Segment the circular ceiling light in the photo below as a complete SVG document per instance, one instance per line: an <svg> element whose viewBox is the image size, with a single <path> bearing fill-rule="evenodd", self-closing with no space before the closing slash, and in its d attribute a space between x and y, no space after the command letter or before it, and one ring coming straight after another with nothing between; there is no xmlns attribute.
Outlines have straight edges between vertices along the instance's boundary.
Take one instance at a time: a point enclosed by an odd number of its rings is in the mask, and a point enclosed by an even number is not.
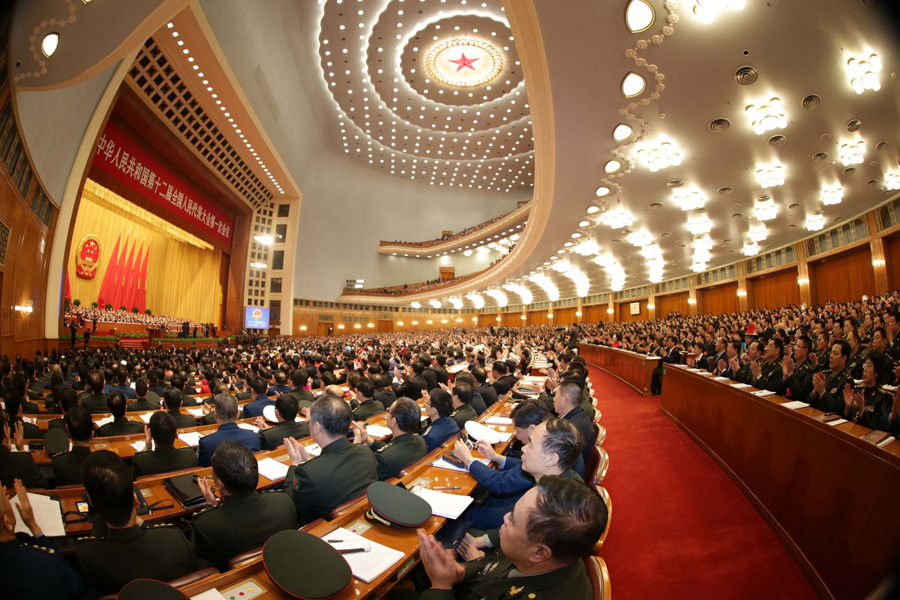
<svg viewBox="0 0 900 600"><path fill-rule="evenodd" d="M580 227L587 227L591 225L591 222L587 220L583 220L578 223L579 228Z"/></svg>
<svg viewBox="0 0 900 600"><path fill-rule="evenodd" d="M612 135L615 142L623 142L627 140L632 137L633 133L633 128L625 124L620 124L615 127Z"/></svg>
<svg viewBox="0 0 900 600"><path fill-rule="evenodd" d="M615 160L611 160L606 163L604 167L604 171L609 174L614 173L620 170L622 166L621 162Z"/></svg>
<svg viewBox="0 0 900 600"><path fill-rule="evenodd" d="M651 5L644 0L632 0L626 7L625 16L626 26L631 33L637 33L645 31L651 27L655 20L655 12Z"/></svg>
<svg viewBox="0 0 900 600"><path fill-rule="evenodd" d="M607 187L603 186L596 188L595 195L598 197L602 197L607 195L610 193L610 189Z"/></svg>
<svg viewBox="0 0 900 600"><path fill-rule="evenodd" d="M629 72L622 81L621 87L621 91L624 97L629 98L640 95L646 88L646 80L640 75L633 72Z"/></svg>
<svg viewBox="0 0 900 600"><path fill-rule="evenodd" d="M601 210L598 206L589 206L587 210L587 214L595 214Z"/></svg>
<svg viewBox="0 0 900 600"><path fill-rule="evenodd" d="M49 58L53 56L58 48L59 40L59 35L56 33L48 33L43 39L41 43L41 50L45 57Z"/></svg>
<svg viewBox="0 0 900 600"><path fill-rule="evenodd" d="M478 38L466 37L455 37L436 44L427 52L425 60L425 70L430 78L448 87L469 88L485 85L497 78L502 72L504 63L502 52L492 44Z"/></svg>

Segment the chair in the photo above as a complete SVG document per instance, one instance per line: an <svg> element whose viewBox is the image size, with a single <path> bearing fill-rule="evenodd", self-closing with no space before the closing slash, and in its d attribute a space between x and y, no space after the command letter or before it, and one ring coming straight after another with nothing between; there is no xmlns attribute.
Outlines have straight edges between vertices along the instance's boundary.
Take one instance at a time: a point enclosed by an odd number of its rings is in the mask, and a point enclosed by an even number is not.
<svg viewBox="0 0 900 600"><path fill-rule="evenodd" d="M341 513L362 500L366 498L366 492L341 504L332 509L329 513L326 520L331 521L338 517Z"/></svg>
<svg viewBox="0 0 900 600"><path fill-rule="evenodd" d="M607 522L603 532L598 540L595 544L592 552L594 555L598 555L608 535L610 529L612 513L611 500L609 493L605 488L599 485L592 486L596 492L604 502L607 508Z"/></svg>
<svg viewBox="0 0 900 600"><path fill-rule="evenodd" d="M606 428L598 423L594 422L594 427L596 435L596 438L595 442L598 446L602 446L605 440L606 436Z"/></svg>
<svg viewBox="0 0 900 600"><path fill-rule="evenodd" d="M197 583L204 579L221 574L215 567L210 567L186 574L167 583L173 587L178 588L183 588ZM108 594L103 596L98 600L117 600L119 593Z"/></svg>
<svg viewBox="0 0 900 600"><path fill-rule="evenodd" d="M610 580L608 568L603 558L595 556L588 556L583 559L586 572L591 583L593 593L592 600L610 600L611 596L610 589Z"/></svg>
<svg viewBox="0 0 900 600"><path fill-rule="evenodd" d="M244 552L235 556L227 562L228 571L238 566L242 566L246 563L250 562L262 554L263 548L262 546ZM310 522L299 529L299 531L308 532L326 521L320 518Z"/></svg>
<svg viewBox="0 0 900 600"><path fill-rule="evenodd" d="M590 477L585 481L591 486L602 485L609 467L609 456L606 450L599 446L595 446L596 452L596 462L592 471L588 471L586 462L586 474ZM591 451L590 459L595 453Z"/></svg>

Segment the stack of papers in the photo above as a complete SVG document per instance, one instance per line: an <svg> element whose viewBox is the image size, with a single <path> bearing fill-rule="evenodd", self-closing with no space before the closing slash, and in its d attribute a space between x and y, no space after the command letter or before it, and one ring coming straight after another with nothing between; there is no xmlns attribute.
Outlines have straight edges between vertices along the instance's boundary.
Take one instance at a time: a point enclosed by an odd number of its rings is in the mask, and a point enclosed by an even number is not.
<svg viewBox="0 0 900 600"><path fill-rule="evenodd" d="M719 381L722 382L729 381L729 379L725 377L717 376L715 376L711 378L715 381Z"/></svg>
<svg viewBox="0 0 900 600"><path fill-rule="evenodd" d="M486 423L490 425L512 425L514 421L510 418L503 417L497 416L487 418Z"/></svg>
<svg viewBox="0 0 900 600"><path fill-rule="evenodd" d="M114 421L114 417L110 416L111 417L105 417L94 422L97 427L101 427L106 424L111 423Z"/></svg>
<svg viewBox="0 0 900 600"><path fill-rule="evenodd" d="M188 432L184 433L178 434L178 438L185 442L187 444L192 447L197 447L201 438L204 437L200 433L196 432Z"/></svg>
<svg viewBox="0 0 900 600"><path fill-rule="evenodd" d="M305 446L306 450L310 456L314 457L318 457L322 452L321 447L317 444L314 443L309 445Z"/></svg>
<svg viewBox="0 0 900 600"><path fill-rule="evenodd" d="M836 420L826 422L826 424L831 425L829 426L834 426L842 424L848 422L848 420L846 419L840 418L842 419L834 419Z"/></svg>
<svg viewBox="0 0 900 600"><path fill-rule="evenodd" d="M289 469L289 465L277 461L271 458L265 458L265 459L258 461L258 470L259 474L273 481L278 481L284 479Z"/></svg>
<svg viewBox="0 0 900 600"><path fill-rule="evenodd" d="M799 401L790 401L792 402L781 403L780 406L787 408L787 409L796 410L808 407L809 404Z"/></svg>
<svg viewBox="0 0 900 600"><path fill-rule="evenodd" d="M415 487L412 492L419 496L427 502L431 507L433 515L453 519L458 519L474 500L470 496L450 494L419 487Z"/></svg>
<svg viewBox="0 0 900 600"><path fill-rule="evenodd" d="M369 551L351 553L342 555L349 565L354 576L365 583L369 583L378 577L399 561L403 559L404 553L375 542L351 532L343 528L338 528L322 537L329 543L333 543L338 548L343 544L359 544L370 547Z"/></svg>
<svg viewBox="0 0 900 600"><path fill-rule="evenodd" d="M199 407L195 408L189 408L187 409L187 413L196 418L201 418L204 416L202 407Z"/></svg>
<svg viewBox="0 0 900 600"><path fill-rule="evenodd" d="M751 385L744 383L736 383L731 386L735 389L746 389L752 387Z"/></svg>
<svg viewBox="0 0 900 600"><path fill-rule="evenodd" d="M145 442L143 441L137 441L130 444L133 449L137 452L140 452L145 450Z"/></svg>
<svg viewBox="0 0 900 600"><path fill-rule="evenodd" d="M433 466L459 472L466 472L465 468L459 467L441 458L432 463ZM476 458L475 460L484 464L487 465L491 462L486 459Z"/></svg>
<svg viewBox="0 0 900 600"><path fill-rule="evenodd" d="M154 413L152 412L141 413L140 417L145 423L149 424L151 418Z"/></svg>
<svg viewBox="0 0 900 600"><path fill-rule="evenodd" d="M758 397L768 397L776 394L775 393L775 392L767 390L757 390L759 391L750 392L754 395Z"/></svg>
<svg viewBox="0 0 900 600"><path fill-rule="evenodd" d="M367 434L372 437L377 437L379 438L391 436L392 432L390 428L380 425L367 425L366 430Z"/></svg>
<svg viewBox="0 0 900 600"><path fill-rule="evenodd" d="M66 535L62 515L60 502L39 494L28 493L27 495L37 524L47 537L61 537ZM16 496L10 500L16 517L15 533L25 533L30 535L31 531L25 525L19 512L20 499Z"/></svg>

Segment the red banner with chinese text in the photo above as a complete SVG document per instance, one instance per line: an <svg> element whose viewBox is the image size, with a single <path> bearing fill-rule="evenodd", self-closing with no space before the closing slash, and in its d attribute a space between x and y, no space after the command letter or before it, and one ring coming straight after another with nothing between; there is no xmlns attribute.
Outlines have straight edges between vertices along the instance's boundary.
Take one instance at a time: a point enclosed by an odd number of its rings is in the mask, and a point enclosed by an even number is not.
<svg viewBox="0 0 900 600"><path fill-rule="evenodd" d="M233 233L234 219L132 141L123 131L110 122L106 125L93 160L93 164L173 217L172 222L177 225L187 221L222 242L230 245Z"/></svg>

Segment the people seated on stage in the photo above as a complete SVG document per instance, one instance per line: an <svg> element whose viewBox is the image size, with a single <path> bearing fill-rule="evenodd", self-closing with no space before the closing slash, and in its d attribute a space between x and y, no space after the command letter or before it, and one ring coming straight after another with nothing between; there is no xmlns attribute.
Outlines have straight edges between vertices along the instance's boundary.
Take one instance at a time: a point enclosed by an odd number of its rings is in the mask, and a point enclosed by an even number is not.
<svg viewBox="0 0 900 600"><path fill-rule="evenodd" d="M183 398L183 393L173 387L166 390L163 396L163 403L166 412L174 418L178 429L198 426L197 420L192 415L184 413L181 409Z"/></svg>
<svg viewBox="0 0 900 600"><path fill-rule="evenodd" d="M374 400L375 388L374 384L368 379L360 379L356 385L355 398L359 402L359 406L353 411L353 417L354 421L365 421L371 417L385 412L385 407L381 402Z"/></svg>
<svg viewBox="0 0 900 600"><path fill-rule="evenodd" d="M451 437L457 434L460 430L460 426L450 415L453 409L451 394L441 389L423 395L425 405L430 422L429 426L422 435L426 443L428 452L442 445Z"/></svg>
<svg viewBox="0 0 900 600"><path fill-rule="evenodd" d="M297 422L296 418L299 411L299 405L295 397L291 394L286 393L280 395L275 402L274 411L277 422L274 426L270 426L264 417L257 417L256 424L259 428L260 448L264 450L273 450L283 445L285 438L301 439L309 436L309 423L305 421Z"/></svg>
<svg viewBox="0 0 900 600"><path fill-rule="evenodd" d="M159 398L156 394L150 395L148 380L142 377L135 381L135 397L134 401L128 403L127 408L128 412L136 411L159 410Z"/></svg>
<svg viewBox="0 0 900 600"><path fill-rule="evenodd" d="M190 523L194 550L197 557L213 564L222 572L226 572L228 561L236 555L262 546L271 535L284 530L296 530L298 526L296 510L291 498L279 491L268 493L258 493L257 488L259 477L257 460L251 451L238 442L224 441L217 447L212 459L212 482L206 478L199 479L198 483L208 507L195 514ZM214 496L213 485L220 497Z"/></svg>
<svg viewBox="0 0 900 600"><path fill-rule="evenodd" d="M582 478L573 470L582 448L582 438L573 425L564 419L554 418L539 424L533 429L528 442L523 448L521 459L505 458L504 469L511 471L504 477L494 479L483 472L479 472L483 479L496 489L482 505L468 510L465 518L473 523L474 528L487 531L499 527L504 515L522 494L544 475L559 475L582 482ZM477 469L472 453L465 444L458 440L452 453L466 464L467 469L471 474L473 467ZM489 444L479 442L478 449L491 460L501 461ZM482 479L473 474L480 484Z"/></svg>
<svg viewBox="0 0 900 600"><path fill-rule="evenodd" d="M847 363L851 351L849 343L844 340L839 340L832 345L829 363L830 371L816 373L813 378L813 390L805 401L814 408L825 412L842 413L844 409L843 389L846 384L853 385L853 379L847 367Z"/></svg>
<svg viewBox="0 0 900 600"><path fill-rule="evenodd" d="M582 457L586 461L591 448L594 444L596 439L596 433L593 427L592 417L582 408L582 389L577 383L570 381L565 381L558 388L554 397L554 412L560 417L572 423L580 434L584 444L582 448Z"/></svg>
<svg viewBox="0 0 900 600"><path fill-rule="evenodd" d="M114 390L108 394L107 399L108 412L113 416L113 422L102 425L98 432L98 436L103 437L141 433L144 431L143 423L129 420L126 416L127 400L124 394L118 390Z"/></svg>
<svg viewBox="0 0 900 600"><path fill-rule="evenodd" d="M591 600L594 596L591 582L586 573L582 558L588 555L606 527L608 515L604 502L589 487L575 481L550 475L540 478L537 484L517 501L511 511L504 517L499 538L500 555L489 558L473 555L474 562L463 566L432 536L419 529L420 556L432 588L422 598L530 598ZM410 590L397 593L397 600L413 596Z"/></svg>
<svg viewBox="0 0 900 600"><path fill-rule="evenodd" d="M243 444L253 451L260 451L260 440L256 432L240 428L236 422L238 415L238 403L235 397L227 393L220 393L215 396L215 421L218 425L217 431L200 439L198 450L198 458L201 466L208 468L211 464L211 458L218 444L226 440L236 441Z"/></svg>
<svg viewBox="0 0 900 600"><path fill-rule="evenodd" d="M398 397L392 388L390 378L383 374L374 374L369 377L375 387L374 400L381 403L387 410Z"/></svg>
<svg viewBox="0 0 900 600"><path fill-rule="evenodd" d="M15 479L20 479L26 487L32 488L36 487L47 488L47 481L37 468L30 452L26 452L23 422L19 421L10 426L5 413L0 409L0 484L7 486L12 486Z"/></svg>
<svg viewBox="0 0 900 600"><path fill-rule="evenodd" d="M452 405L454 410L449 415L457 424L462 430L466 422L478 418L475 409L471 406L471 402L474 392L473 387L467 383L461 383L454 385L452 391Z"/></svg>
<svg viewBox="0 0 900 600"><path fill-rule="evenodd" d="M84 485L89 504L95 512L95 533L76 542L75 553L80 568L89 583L101 594L115 593L131 580L142 578L169 581L197 570L198 562L187 539L178 527L164 523L158 523L148 526L138 524L136 510L139 504L132 481L132 473L121 458L107 450L99 450L84 461Z"/></svg>
<svg viewBox="0 0 900 600"><path fill-rule="evenodd" d="M261 377L257 376L250 381L250 387L254 396L254 400L244 406L243 413L243 418L253 418L262 416L264 408L268 406L274 406L274 401L266 395L268 386L265 380Z"/></svg>
<svg viewBox="0 0 900 600"><path fill-rule="evenodd" d="M177 434L177 425L175 420L168 412L158 411L151 416L149 424L144 427L145 438L143 451L137 452L132 459L132 466L135 478L143 476L195 467L200 465L196 453L192 448L175 448L174 444Z"/></svg>
<svg viewBox="0 0 900 600"><path fill-rule="evenodd" d="M37 521L26 491L27 483L16 479L14 489L16 497L20 498L18 517L8 497L8 489L0 485L0 579L3 583L3 597L9 600L94 600L96 596L83 577L62 554L60 548L44 534ZM26 539L20 540L16 534L17 522L20 518L31 535Z"/></svg>
<svg viewBox="0 0 900 600"><path fill-rule="evenodd" d="M315 401L315 397L309 389L306 389L309 381L308 373L304 370L299 368L293 370L291 374L290 381L291 389L289 393L298 401L299 408L308 408Z"/></svg>
<svg viewBox="0 0 900 600"><path fill-rule="evenodd" d="M54 486L72 485L82 483L82 465L91 454L94 428L90 412L82 406L77 406L68 410L65 416L65 426L72 447L68 452L64 452L53 457L51 466L54 474Z"/></svg>
<svg viewBox="0 0 900 600"><path fill-rule="evenodd" d="M108 409L106 402L106 395L104 392L104 380L102 374L98 371L94 370L89 375L88 379L89 391L81 399L80 404L92 414L106 413Z"/></svg>
<svg viewBox="0 0 900 600"><path fill-rule="evenodd" d="M356 420L352 423L354 434L354 443L368 446L375 454L379 481L383 481L393 477L398 477L404 468L425 456L428 451L426 441L419 435L421 411L417 403L407 398L399 398L386 413L386 424L392 435L390 441L384 442L371 439L367 433L365 424Z"/></svg>
<svg viewBox="0 0 900 600"><path fill-rule="evenodd" d="M298 520L303 524L316 519L327 517L331 510L347 501L362 495L370 483L378 480L377 464L373 453L361 445L353 444L347 439L352 419L350 408L342 399L324 395L311 405L309 417L310 434L322 454L312 459L307 450L296 440L288 437L285 442L292 466L286 475L284 488L293 499L297 510Z"/></svg>

